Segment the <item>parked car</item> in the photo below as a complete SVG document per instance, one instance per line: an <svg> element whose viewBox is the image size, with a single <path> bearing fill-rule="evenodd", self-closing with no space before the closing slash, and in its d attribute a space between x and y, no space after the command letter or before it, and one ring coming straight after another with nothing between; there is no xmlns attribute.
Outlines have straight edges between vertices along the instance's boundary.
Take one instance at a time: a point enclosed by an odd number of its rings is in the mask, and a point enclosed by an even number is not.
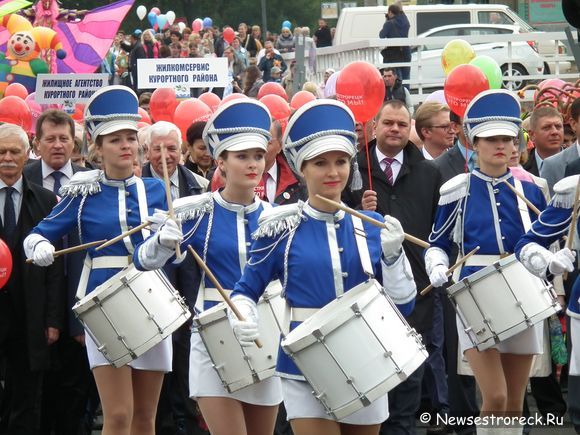
<svg viewBox="0 0 580 435"><path fill-rule="evenodd" d="M504 78L510 76L517 78L511 81L504 80L504 88L518 90L527 85L525 80L517 80L519 76L543 74L544 70L544 61L538 53L534 41L514 41L512 45L511 67L509 63L508 48L508 42L471 43L476 55L486 55L495 59L501 67ZM443 83L445 76L441 63L441 56L445 43L437 42L430 43L427 39L424 45L413 48L412 54L411 77L411 87L416 87L419 80L419 64L421 68L421 81L425 87L431 87L428 83ZM518 26L473 24L466 24L462 25L449 25L432 29L418 36L423 38L440 37L444 36L461 38L466 36L497 35L517 34L520 30ZM421 49L421 60L418 62L418 53Z"/></svg>

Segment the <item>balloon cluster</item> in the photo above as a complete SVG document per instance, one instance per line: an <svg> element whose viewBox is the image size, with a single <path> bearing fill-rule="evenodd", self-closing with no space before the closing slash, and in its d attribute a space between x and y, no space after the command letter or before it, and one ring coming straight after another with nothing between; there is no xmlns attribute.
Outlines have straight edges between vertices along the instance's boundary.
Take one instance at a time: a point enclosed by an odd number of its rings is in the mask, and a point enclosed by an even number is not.
<svg viewBox="0 0 580 435"><path fill-rule="evenodd" d="M462 117L472 99L481 92L490 89L498 89L502 87L503 78L500 66L493 58L484 55L476 56L475 51L467 41L456 39L446 43L441 56L441 64L447 77L444 85L443 96L439 94L433 96L430 101L446 102L452 111Z"/></svg>
<svg viewBox="0 0 580 435"><path fill-rule="evenodd" d="M578 98L580 98L580 79L573 84L559 79L549 79L541 82L537 85L527 85L518 92L518 96L523 99L526 90L535 89L534 98L534 108L545 106L550 106L559 110L563 117L565 122L569 122L571 115L571 104Z"/></svg>
<svg viewBox="0 0 580 435"><path fill-rule="evenodd" d="M173 25L176 18L176 14L172 11L168 11L163 15L158 7L152 7L148 14L146 7L142 5L139 5L136 10L137 15L141 21L142 21L146 16L152 28L156 31L161 31L166 29Z"/></svg>

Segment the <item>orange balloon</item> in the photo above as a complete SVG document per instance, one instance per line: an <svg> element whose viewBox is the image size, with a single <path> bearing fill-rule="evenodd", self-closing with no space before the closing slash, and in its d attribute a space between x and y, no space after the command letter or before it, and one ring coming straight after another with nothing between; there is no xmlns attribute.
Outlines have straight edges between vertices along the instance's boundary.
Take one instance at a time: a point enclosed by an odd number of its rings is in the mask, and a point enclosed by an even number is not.
<svg viewBox="0 0 580 435"><path fill-rule="evenodd" d="M143 122L148 124L151 125L152 123L151 119L148 112L144 109L140 107L138 109L138 113L141 117L140 122Z"/></svg>
<svg viewBox="0 0 580 435"><path fill-rule="evenodd" d="M85 104L77 103L75 106L75 111L71 116L74 120L82 124L84 120L84 118Z"/></svg>
<svg viewBox="0 0 580 435"><path fill-rule="evenodd" d="M215 94L211 92L204 92L206 93L202 93L199 97L199 100L203 101L214 113L216 109L217 109L221 102L221 101L220 97ZM237 94L233 94L231 95L235 95ZM240 94L238 95L242 95L244 94Z"/></svg>
<svg viewBox="0 0 580 435"><path fill-rule="evenodd" d="M0 239L0 288L3 288L8 281L11 275L13 264L11 252L9 248L4 241L5 240Z"/></svg>
<svg viewBox="0 0 580 435"><path fill-rule="evenodd" d="M224 105L226 102L234 100L248 98L245 94L239 93L234 93L229 95L224 98L223 99L219 105L220 106Z"/></svg>
<svg viewBox="0 0 580 435"><path fill-rule="evenodd" d="M175 111L173 119L173 123L179 127L182 133L182 137L185 138L187 130L194 122L203 121L207 121L212 114L211 109L201 100L193 98L182 101L178 106Z"/></svg>
<svg viewBox="0 0 580 435"><path fill-rule="evenodd" d="M19 83L10 83L6 88L5 93L4 91L4 96L15 96L24 100L25 100L29 93L25 86Z"/></svg>
<svg viewBox="0 0 580 435"><path fill-rule="evenodd" d="M25 130L29 130L32 119L32 115L28 106L24 100L15 96L10 96L0 99L0 122L4 122L20 126Z"/></svg>
<svg viewBox="0 0 580 435"><path fill-rule="evenodd" d="M293 96L290 104L292 108L296 110L303 106L305 104L311 101L316 99L316 98L312 93L307 91L302 90L300 91L299 91Z"/></svg>
<svg viewBox="0 0 580 435"><path fill-rule="evenodd" d="M173 122L173 117L175 110L179 104L176 98L176 94L174 88L158 88L153 93L150 99L150 112L154 122L163 121Z"/></svg>
<svg viewBox="0 0 580 435"><path fill-rule="evenodd" d="M263 103L268 109L272 118L276 120L280 120L286 118L290 115L291 111L290 107L288 103L285 99L278 95L269 94L262 97L259 101Z"/></svg>
<svg viewBox="0 0 580 435"><path fill-rule="evenodd" d="M279 83L273 82L265 82L260 88L257 97L260 101L263 96L272 94L277 95L281 97L288 102L288 96L285 90Z"/></svg>

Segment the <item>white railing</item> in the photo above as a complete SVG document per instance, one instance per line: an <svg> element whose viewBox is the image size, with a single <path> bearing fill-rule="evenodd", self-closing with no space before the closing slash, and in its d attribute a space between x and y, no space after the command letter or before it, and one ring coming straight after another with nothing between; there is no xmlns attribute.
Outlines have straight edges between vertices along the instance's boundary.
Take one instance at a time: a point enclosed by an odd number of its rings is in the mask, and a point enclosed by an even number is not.
<svg viewBox="0 0 580 435"><path fill-rule="evenodd" d="M501 35L464 36L460 38L470 43L492 43L496 42L507 43L508 57L508 69L511 73L503 79L514 81L539 81L550 78L559 78L565 80L574 81L579 78L578 70L564 32L548 32L544 33L528 33ZM421 102L436 88L443 88L443 80L437 81L423 76L421 65L422 46L427 43L441 45L458 37L451 37L407 38L380 39L379 38L322 48L316 50L316 71L307 73L307 79L319 83L323 80L323 73L327 68L340 69L354 61L366 61L380 68L388 65L383 63L380 52L387 44L387 40L389 46L407 46L416 47L417 59L412 62L398 63L390 63L389 66L410 66L416 63L417 69L417 77L413 77L413 87L417 92L412 95L413 103ZM540 55L544 61L552 66L550 74L538 74L522 75L515 78L511 75L512 43L518 41L533 41L537 44L543 42L544 49ZM561 73L560 68L561 62L572 63L572 69L567 73ZM286 61L294 59L294 53L286 53L282 55ZM565 44L567 54L559 53L561 45L559 41ZM545 47L553 45L554 51L546 52ZM308 66L308 52L305 52L305 62ZM531 99L532 93L527 93L526 99Z"/></svg>

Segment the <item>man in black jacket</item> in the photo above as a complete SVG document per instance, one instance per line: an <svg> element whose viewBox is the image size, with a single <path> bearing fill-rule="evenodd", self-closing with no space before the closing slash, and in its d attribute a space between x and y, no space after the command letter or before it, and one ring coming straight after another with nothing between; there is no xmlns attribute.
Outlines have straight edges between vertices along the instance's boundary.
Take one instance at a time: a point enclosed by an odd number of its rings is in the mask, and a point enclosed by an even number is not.
<svg viewBox="0 0 580 435"><path fill-rule="evenodd" d="M398 219L406 232L423 240L428 240L439 197L439 188L441 184L441 177L437 168L424 158L419 150L409 140L411 124L411 116L405 105L397 99L385 103L376 118L376 141L369 143L372 189L369 182L366 150L362 149L357 159L363 181L363 190L349 193L348 188L343 194L343 200L352 207L376 211L382 215L388 214ZM390 417L382 426L382 433L393 431L413 432L415 425L415 414L419 408L421 397L422 366L415 373L389 393L389 405ZM432 327L432 307L431 294L424 296L418 295L414 312L406 319L420 333L426 332ZM423 248L405 241L403 246L411 265L418 292L430 283L425 270L423 256Z"/></svg>
<svg viewBox="0 0 580 435"><path fill-rule="evenodd" d="M202 433L197 425L195 402L189 399L189 386L188 382L189 370L190 328L192 322L187 322L173 334L173 371L165 375L158 407L156 422L156 433L160 435L193 434ZM173 199L205 193L205 187L199 183L192 172L179 163L180 152L182 139L180 130L172 123L161 121L152 125L148 132L149 136L146 140L148 147L147 155L149 162L142 167L142 176L163 179L163 164L161 158L161 143L166 147L166 160L171 192ZM167 265L164 270L173 285L185 299L192 313L193 312L201 277L199 269L193 258L189 254L185 260L178 265Z"/></svg>
<svg viewBox="0 0 580 435"><path fill-rule="evenodd" d="M29 145L27 135L19 126L5 124L0 127L0 198L2 223L0 237L6 242L12 255L13 269L10 278L0 293L0 346L6 362L6 393L2 405L2 428L10 435L40 434L42 392L44 375L49 365L49 347L57 341L64 324L65 292L62 261L57 261L51 267L43 268L25 262L26 258L21 242L37 224L50 213L57 201L53 193L30 182L22 173L27 158Z"/></svg>
<svg viewBox="0 0 580 435"><path fill-rule="evenodd" d="M125 51L129 52L129 69L131 76L131 83L130 85L135 92L139 94L138 89L138 59L143 59L147 57L145 50L141 42L141 38L142 30L136 29L131 36L131 40L130 44L122 43L122 47Z"/></svg>

